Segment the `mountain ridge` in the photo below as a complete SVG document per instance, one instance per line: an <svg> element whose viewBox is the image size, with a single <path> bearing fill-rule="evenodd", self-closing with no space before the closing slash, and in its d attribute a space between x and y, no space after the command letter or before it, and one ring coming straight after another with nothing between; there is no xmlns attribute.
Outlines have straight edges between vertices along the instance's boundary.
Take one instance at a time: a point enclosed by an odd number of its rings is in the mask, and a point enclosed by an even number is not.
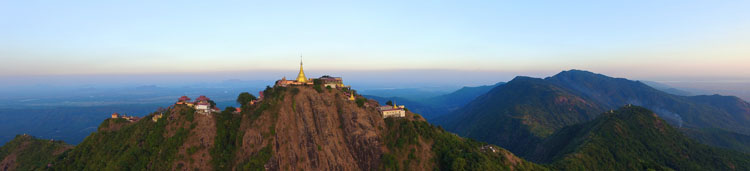
<svg viewBox="0 0 750 171"><path fill-rule="evenodd" d="M616 78L581 70L569 70L544 79L519 76L479 97L462 108L436 122L447 129L460 135L499 145L522 156L548 135L562 127L587 121L604 112L628 104L643 106L653 110L669 123L677 127L692 128L715 128L747 135L750 128L750 113L747 106L750 104L735 97L727 96L681 96L664 93L638 81L633 81L622 78ZM742 146L729 146L720 144L737 144L736 142L723 142L701 141L706 144L742 149L750 146L750 144ZM716 103L717 99L725 101ZM732 138L726 138L727 141L732 141Z"/></svg>

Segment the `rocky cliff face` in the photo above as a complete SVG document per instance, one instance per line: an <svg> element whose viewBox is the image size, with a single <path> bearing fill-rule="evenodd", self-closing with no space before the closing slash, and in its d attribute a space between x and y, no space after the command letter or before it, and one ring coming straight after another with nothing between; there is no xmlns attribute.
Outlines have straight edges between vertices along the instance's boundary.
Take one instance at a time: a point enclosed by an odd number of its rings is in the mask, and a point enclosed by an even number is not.
<svg viewBox="0 0 750 171"><path fill-rule="evenodd" d="M343 93L335 90L318 92L311 88L305 87L293 87L281 92L271 99L267 99L259 105L269 105L268 109L262 111L257 107L250 111L244 116L241 131L244 131L243 144L240 151L245 154L258 153L265 146L272 147L272 155L265 168L287 170L293 169L314 170L369 170L378 168L383 148L381 134L384 123L378 112L371 107L359 107L352 101L347 100ZM238 153L238 160L241 161L248 157ZM260 113L256 117L254 113Z"/></svg>

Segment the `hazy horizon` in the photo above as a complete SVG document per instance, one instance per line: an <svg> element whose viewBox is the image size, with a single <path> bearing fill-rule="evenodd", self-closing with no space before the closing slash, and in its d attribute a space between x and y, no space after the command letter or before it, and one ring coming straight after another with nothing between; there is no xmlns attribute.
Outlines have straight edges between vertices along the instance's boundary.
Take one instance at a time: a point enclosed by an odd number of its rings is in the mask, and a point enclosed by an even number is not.
<svg viewBox="0 0 750 171"><path fill-rule="evenodd" d="M244 91L255 92L283 77L292 78L296 77L298 70L257 70L241 72L208 72L145 74L99 74L77 75L31 76L0 76L0 92L7 95L4 99L22 99L34 97L59 96L67 93L66 97L79 96L74 93L86 95L94 91L100 91L129 90L141 88L173 88L177 91L167 95L175 96L184 94L178 91L185 88L208 88L200 91L213 91L217 88L225 88L240 92ZM475 86L490 85L500 82L507 82L518 76L527 76L541 78L552 76L562 71L516 72L471 71L459 70L386 70L354 71L318 70L306 69L306 76L311 77L318 77L323 75L342 76L346 84L365 93L375 93L379 90L396 89L412 89L422 91L434 95L448 93L466 86ZM594 70L586 70L609 76L633 80L652 81L690 92L695 95L706 94L716 94L737 96L746 100L750 100L750 79L725 77L640 77L636 74L612 72L598 72Z"/></svg>
<svg viewBox="0 0 750 171"><path fill-rule="evenodd" d="M246 81L258 81L267 82L270 86L274 81L284 77L291 78L296 77L298 70L256 70L252 71L222 72L195 72L173 73L135 74L93 74L59 75L6 76L0 76L0 87L5 88L11 87L46 86L105 86L109 87L118 85L127 86L159 85L166 86L176 86L188 84L213 83L235 80ZM321 70L323 71L306 69L307 76L314 77L325 75L339 76L344 77L347 82L369 88L386 88L390 86L376 85L386 80L391 80L390 87L395 88L407 88L424 87L430 85L455 87L489 85L499 82L506 82L518 76L527 76L541 78L552 76L560 72L572 69L554 71L516 72L480 71L433 69L394 70ZM733 84L750 83L750 77L702 77L698 76L684 77L664 77L646 76L638 74L615 72L598 72L594 70L585 70L614 77L636 80L644 80L676 85L687 83L700 83L704 87L729 83Z"/></svg>

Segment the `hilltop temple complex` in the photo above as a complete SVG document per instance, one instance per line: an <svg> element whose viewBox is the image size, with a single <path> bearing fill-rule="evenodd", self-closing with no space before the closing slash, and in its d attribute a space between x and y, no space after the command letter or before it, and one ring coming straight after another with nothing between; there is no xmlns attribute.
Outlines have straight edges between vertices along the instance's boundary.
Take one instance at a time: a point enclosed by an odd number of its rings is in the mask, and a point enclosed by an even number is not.
<svg viewBox="0 0 750 171"><path fill-rule="evenodd" d="M344 80L340 77L335 77L328 75L324 75L319 78L307 78L302 64L302 60L300 58L299 68L299 72L296 79L292 80L288 80L284 77L276 81L274 87L305 86L315 86L317 90L322 87L336 89L342 89L344 98L350 101L355 101L359 99L355 96L355 91L351 90L351 86L344 85ZM209 115L215 112L221 112L220 108L217 108L211 99L202 95L192 101L191 97L183 96L177 99L176 105L184 105L195 109L195 112L200 114ZM403 105L386 105L377 107L377 109L383 118L394 117L406 117L406 107ZM112 113L111 118L115 119L122 118L132 122L140 120L140 118L116 113ZM249 105L254 105L260 102L264 99L263 90L257 93L260 97L249 102ZM157 122L164 115L161 113L155 115L150 119L154 122ZM242 108L236 108L233 112L238 113L242 112Z"/></svg>
<svg viewBox="0 0 750 171"><path fill-rule="evenodd" d="M277 87L302 86L315 86L317 90L321 87L336 89L343 89L343 95L347 100L352 101L358 100L354 91L350 89L352 86L344 85L342 77L335 77L328 75L324 75L318 78L307 78L304 72L303 64L301 59L299 72L295 80L287 80L286 77L276 81L274 86ZM181 96L174 105L184 105L195 109L196 113L207 115L216 112L221 112L221 110L217 108L211 99L205 96L201 95L193 101L191 101L192 99L186 96ZM383 118L394 117L405 117L406 113L406 108L402 105L385 105L377 108ZM113 113L110 118L123 118L132 122L139 120L139 117L127 116L117 113ZM249 102L249 105L254 105L260 102L264 99L264 95L263 91L259 91L259 98L253 100ZM152 117L152 121L156 122L164 115L160 113ZM241 109L236 107L234 113L240 113Z"/></svg>
<svg viewBox="0 0 750 171"><path fill-rule="evenodd" d="M347 88L351 87L343 84L343 79L340 77L334 77L327 75L325 75L319 78L307 78L304 72L302 59L300 62L300 69L298 74L295 80L287 80L285 76L282 79L275 82L275 86L286 87L292 85L296 86L299 85L309 85L322 84L323 87L338 88Z"/></svg>
<svg viewBox="0 0 750 171"><path fill-rule="evenodd" d="M312 85L315 83L312 81L308 81L313 79L309 78L306 78L303 68L303 63L301 59L300 64L300 69L297 78L294 80L287 80L286 77L284 77L280 80L276 81L275 85L278 86L286 87L290 85Z"/></svg>
<svg viewBox="0 0 750 171"><path fill-rule="evenodd" d="M307 78L304 72L303 64L301 59L300 64L300 70L295 80L287 80L285 76L280 80L276 81L274 86L278 87L301 86L315 86L317 90L321 87L344 90L343 93L343 97L350 101L360 100L355 95L355 91L351 90L349 85L344 85L342 77L335 77L328 75L324 75L318 78ZM175 103L175 105L183 105L195 109L195 112L204 115L209 115L215 112L221 112L221 110L217 108L211 99L203 95L201 95L193 101L191 101L192 99L186 96L179 97ZM378 110L383 118L394 117L406 117L406 109L404 105L386 105L377 107ZM113 113L111 115L112 120L121 118L131 122L135 122L141 119L140 117L128 116L123 114ZM259 98L250 101L248 105L254 105L264 100L264 91L259 91ZM151 117L152 122L156 122L165 115L162 112ZM234 113L238 113L242 112L242 108L235 108Z"/></svg>
<svg viewBox="0 0 750 171"><path fill-rule="evenodd" d="M320 85L324 87L339 89L344 88L350 88L350 86L344 85L342 77L334 77L327 75L325 75L319 78L307 78L304 72L302 59L300 62L300 69L298 74L295 80L287 80L285 76L282 79L275 82L275 86L283 87L294 86ZM406 117L406 109L404 105L386 105L378 107L378 110L383 118L394 117ZM344 96L351 101L355 101L356 99L353 92L347 92L344 92Z"/></svg>

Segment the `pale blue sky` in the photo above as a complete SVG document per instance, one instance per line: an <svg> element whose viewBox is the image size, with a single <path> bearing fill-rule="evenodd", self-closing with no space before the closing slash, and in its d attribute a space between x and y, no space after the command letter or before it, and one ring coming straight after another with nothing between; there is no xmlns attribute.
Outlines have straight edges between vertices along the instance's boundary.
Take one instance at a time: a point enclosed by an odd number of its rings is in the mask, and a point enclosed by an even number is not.
<svg viewBox="0 0 750 171"><path fill-rule="evenodd" d="M554 72L575 68L630 78L656 78L719 77L750 78L750 1L689 1L655 0L607 2L597 1L443 1L404 2L400 1L354 2L346 1L221 1L190 2L184 1L159 2L147 1L44 1L27 0L13 1L1 0L0 8L0 76L102 74L128 74L218 72L264 70L296 70L299 53L304 55L307 70L358 70L429 69L501 72Z"/></svg>

